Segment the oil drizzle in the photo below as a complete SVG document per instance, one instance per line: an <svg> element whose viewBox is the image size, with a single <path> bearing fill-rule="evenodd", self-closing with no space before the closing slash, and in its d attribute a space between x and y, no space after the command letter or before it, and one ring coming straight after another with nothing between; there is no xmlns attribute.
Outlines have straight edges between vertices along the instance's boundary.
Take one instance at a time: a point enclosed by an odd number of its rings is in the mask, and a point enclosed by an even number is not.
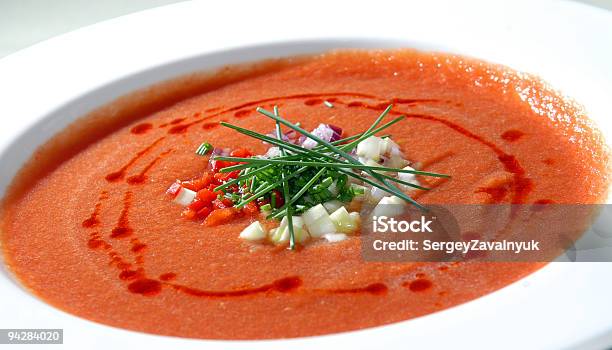
<svg viewBox="0 0 612 350"><path fill-rule="evenodd" d="M132 282L128 285L128 289L131 293L138 294L145 296L153 296L158 294L161 292L162 286L161 282L151 279L146 278L142 278Z"/></svg>
<svg viewBox="0 0 612 350"><path fill-rule="evenodd" d="M427 290L431 288L433 284L430 280L424 278L420 278L413 281L404 283L403 286L407 287L410 291L415 292L422 292Z"/></svg>
<svg viewBox="0 0 612 350"><path fill-rule="evenodd" d="M132 235L133 231L129 224L129 211L131 207L133 198L133 194L131 191L127 191L124 196L123 203L123 208L115 228L112 231L110 237L117 239L124 238Z"/></svg>
<svg viewBox="0 0 612 350"><path fill-rule="evenodd" d="M518 130L510 129L512 130L508 130L501 134L501 138L509 142L513 142L519 140L524 134L522 131Z"/></svg>
<svg viewBox="0 0 612 350"><path fill-rule="evenodd" d="M139 135L147 133L147 132L153 128L153 125L150 123L142 123L133 127L130 131L132 134Z"/></svg>
<svg viewBox="0 0 612 350"><path fill-rule="evenodd" d="M143 156L153 149L155 146L165 139L165 137L161 137L156 140L150 145L144 149L140 151L130 160L122 167L120 169L105 176L105 179L109 182L116 182L124 178L125 172Z"/></svg>
<svg viewBox="0 0 612 350"><path fill-rule="evenodd" d="M131 176L126 179L126 182L131 185L135 185L144 183L147 178L146 173L153 168L156 164L158 162L163 158L173 152L173 149L168 149L155 158L147 165L143 169L139 174Z"/></svg>
<svg viewBox="0 0 612 350"><path fill-rule="evenodd" d="M302 279L296 276L291 276L274 281L273 283L251 288L222 291L210 291L193 288L175 284L168 284L178 291L192 296L199 297L219 298L228 297L239 297L272 292L287 293L291 292L302 286Z"/></svg>
<svg viewBox="0 0 612 350"><path fill-rule="evenodd" d="M382 295L387 294L388 288L385 284L381 283L374 283L363 287L344 289L334 289L330 290L331 293L338 294L355 294L364 293L376 295Z"/></svg>
<svg viewBox="0 0 612 350"><path fill-rule="evenodd" d="M100 223L99 218L100 210L101 212L102 201L108 198L108 192L106 191L102 191L100 195L92 213L89 218L85 219L82 223L82 227L86 228L90 228L99 226Z"/></svg>

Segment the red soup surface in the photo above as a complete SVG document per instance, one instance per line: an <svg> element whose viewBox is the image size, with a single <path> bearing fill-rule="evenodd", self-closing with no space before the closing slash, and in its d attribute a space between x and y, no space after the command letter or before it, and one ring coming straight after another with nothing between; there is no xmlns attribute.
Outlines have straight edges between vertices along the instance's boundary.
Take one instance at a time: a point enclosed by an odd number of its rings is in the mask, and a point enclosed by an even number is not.
<svg viewBox="0 0 612 350"><path fill-rule="evenodd" d="M156 334L209 339L265 339L319 335L388 324L435 312L488 294L537 270L544 264L527 262L399 263L366 262L361 257L359 236L334 244L312 243L296 251L242 241L237 235L254 219L242 218L225 225L210 227L180 217L181 208L164 195L166 188L177 179L186 179L206 170L206 161L193 153L202 141L233 149L243 147L262 154L268 147L257 140L242 137L218 124L222 119L266 134L272 130L270 122L256 113L254 108L280 106L284 116L310 130L322 122L340 125L348 135L365 130L385 106L394 103L393 115L404 114L408 117L388 130L407 156L427 170L453 175L452 180L424 179L431 191L417 195L422 203L601 203L608 188L608 155L602 138L579 108L533 77L495 65L463 57L403 50L399 51L345 51L304 58L272 61L179 79L125 97L83 118L42 147L16 178L3 203L2 245L7 266L25 287L45 301L72 314L109 325ZM503 191L486 187L500 179L507 185Z"/></svg>

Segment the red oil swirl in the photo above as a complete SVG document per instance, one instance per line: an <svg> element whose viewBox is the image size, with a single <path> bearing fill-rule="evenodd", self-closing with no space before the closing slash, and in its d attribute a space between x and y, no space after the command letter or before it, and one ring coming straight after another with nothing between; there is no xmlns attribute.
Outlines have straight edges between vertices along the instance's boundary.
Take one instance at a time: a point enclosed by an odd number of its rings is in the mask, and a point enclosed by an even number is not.
<svg viewBox="0 0 612 350"><path fill-rule="evenodd" d="M124 178L126 171L142 157L149 152L158 144L165 138L161 137L144 149L140 151L131 159L123 166L118 170L108 174L105 178L108 182L116 182Z"/></svg>
<svg viewBox="0 0 612 350"><path fill-rule="evenodd" d="M102 204L102 201L108 198L108 192L106 191L102 191L99 196L98 199L98 203L95 204L94 210L90 216L82 222L82 227L86 228L90 228L98 226L100 224L99 217Z"/></svg>
<svg viewBox="0 0 612 350"><path fill-rule="evenodd" d="M136 185L141 184L145 182L147 178L146 174L162 159L174 151L170 149L163 152L144 167L142 171L138 174L131 176L126 179L126 182L131 185Z"/></svg>
<svg viewBox="0 0 612 350"><path fill-rule="evenodd" d="M248 116L252 114L252 111L250 110L239 110L241 111L237 111L234 113L234 117L239 118L243 118Z"/></svg>
<svg viewBox="0 0 612 350"><path fill-rule="evenodd" d="M102 203L98 202L95 206L95 208L93 212L89 218L85 219L82 223L82 227L86 228L90 228L98 226L100 222L98 218L101 208Z"/></svg>
<svg viewBox="0 0 612 350"><path fill-rule="evenodd" d="M250 108L261 106L265 103L286 100L290 100L314 98L323 98L327 96L350 96L360 98L372 99L377 97L367 94L348 92L331 92L329 93L317 93L299 94L266 98L248 102L232 107L217 111L217 112L206 117L201 118L185 124L176 125L168 130L168 134L182 134L187 132L190 127L204 122L212 118L228 113L236 112ZM247 115L240 114L236 117L243 117ZM244 113L251 112L250 110L246 110ZM326 99L331 102L332 98Z"/></svg>
<svg viewBox="0 0 612 350"><path fill-rule="evenodd" d="M302 284L301 278L295 276L280 279L270 284L263 285L258 287L221 291L211 291L198 289L174 284L169 284L177 291L196 297L221 298L228 297L240 297L259 294L272 292L287 293L291 292L299 288Z"/></svg>
<svg viewBox="0 0 612 350"><path fill-rule="evenodd" d="M382 295L387 294L388 288L385 284L381 283L374 283L363 287L352 288L346 289L334 289L330 290L331 293L338 294L358 294L363 293L377 295Z"/></svg>
<svg viewBox="0 0 612 350"><path fill-rule="evenodd" d="M147 132L153 128L153 125L150 123L142 123L133 127L130 131L132 134L139 135L147 133Z"/></svg>
<svg viewBox="0 0 612 350"><path fill-rule="evenodd" d="M219 126L220 124L217 122L208 122L210 123L206 123L202 124L202 129L206 130L210 130L215 128Z"/></svg>
<svg viewBox="0 0 612 350"><path fill-rule="evenodd" d="M170 125L175 125L181 123L187 119L188 118L176 118L169 122Z"/></svg>
<svg viewBox="0 0 612 350"><path fill-rule="evenodd" d="M145 296L152 296L156 295L160 293L162 289L162 283L156 280L146 278L142 278L132 282L128 285L128 289L131 293L138 294Z"/></svg>
<svg viewBox="0 0 612 350"><path fill-rule="evenodd" d="M413 281L404 283L403 286L409 288L410 291L415 292L422 292L427 290L431 288L433 284L430 280L424 278L420 278Z"/></svg>
<svg viewBox="0 0 612 350"><path fill-rule="evenodd" d="M112 231L110 237L118 239L127 237L133 234L133 230L129 224L129 211L131 207L133 198L133 192L129 191L125 193L123 201L123 208L117 223L115 227Z"/></svg>
<svg viewBox="0 0 612 350"><path fill-rule="evenodd" d="M161 275L160 275L159 279L162 281L171 281L176 279L177 275L175 273L171 273L171 272L169 273L165 273Z"/></svg>
<svg viewBox="0 0 612 350"><path fill-rule="evenodd" d="M131 241L131 249L130 247L131 252L136 253L140 253L144 251L147 247L147 245L143 243L139 240L137 238L133 238Z"/></svg>
<svg viewBox="0 0 612 350"><path fill-rule="evenodd" d="M126 281L129 280L133 280L140 277L142 274L142 272L141 271L131 270L122 270L119 275L119 279Z"/></svg>
<svg viewBox="0 0 612 350"><path fill-rule="evenodd" d="M323 103L323 100L321 99L316 98L312 99L308 99L304 101L304 104L307 106L311 106L318 105Z"/></svg>
<svg viewBox="0 0 612 350"><path fill-rule="evenodd" d="M509 142L513 142L518 140L524 135L523 131L511 129L513 130L508 130L501 134L501 138Z"/></svg>

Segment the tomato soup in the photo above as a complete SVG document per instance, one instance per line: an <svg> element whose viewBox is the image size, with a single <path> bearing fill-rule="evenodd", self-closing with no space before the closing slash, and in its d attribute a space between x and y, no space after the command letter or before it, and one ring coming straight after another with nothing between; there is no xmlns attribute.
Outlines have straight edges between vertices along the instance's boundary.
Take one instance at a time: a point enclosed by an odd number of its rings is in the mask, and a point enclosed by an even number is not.
<svg viewBox="0 0 612 350"><path fill-rule="evenodd" d="M265 134L274 129L256 113L255 108L279 106L286 118L310 130L323 122L341 126L348 136L368 128L375 117L391 103L394 107L391 114L407 117L387 130L406 155L424 170L452 175L452 179L428 178L421 181L432 190L413 194L421 203L603 203L608 187L608 154L602 137L577 106L534 77L492 64L458 56L401 50L397 51L339 51L312 57L273 61L245 67L231 67L198 80L188 78L166 83L124 98L87 116L42 147L16 178L4 201L2 216L2 246L7 266L28 290L50 304L75 315L112 326L163 335L212 339L269 339L321 335L383 325L414 318L464 303L499 289L539 269L544 263L526 262L486 262L432 263L371 262L362 259L358 235L334 244L312 242L292 251L278 246L245 242L238 235L253 220L243 216L223 225L210 226L180 217L181 209L165 196L169 184L205 171L208 163L193 152L204 141L230 149L245 148L263 155L268 147L256 139L243 137L219 125L221 120Z"/></svg>

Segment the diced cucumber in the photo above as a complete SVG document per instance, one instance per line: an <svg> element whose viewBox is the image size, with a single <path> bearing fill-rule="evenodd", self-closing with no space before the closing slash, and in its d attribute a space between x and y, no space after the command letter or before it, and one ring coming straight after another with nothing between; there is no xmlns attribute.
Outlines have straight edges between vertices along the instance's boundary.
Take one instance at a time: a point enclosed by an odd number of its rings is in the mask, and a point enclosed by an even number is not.
<svg viewBox="0 0 612 350"><path fill-rule="evenodd" d="M366 196L366 192L369 190L364 186L356 184L351 184L351 188L352 190L355 194L354 199L357 200L363 200Z"/></svg>
<svg viewBox="0 0 612 350"><path fill-rule="evenodd" d="M289 241L290 237L290 231L288 225L288 220L285 216L281 221L281 222L279 227L270 231L270 239L275 243L284 243ZM295 242L301 243L305 241L309 238L309 234L305 228L303 219L299 216L292 216L293 225Z"/></svg>
<svg viewBox="0 0 612 350"><path fill-rule="evenodd" d="M323 203L323 205L328 213L332 213L338 209L338 208L343 207L343 203L337 200L333 200Z"/></svg>
<svg viewBox="0 0 612 350"><path fill-rule="evenodd" d="M335 227L327 211L323 205L319 204L307 210L303 215L304 222L308 231L312 237L321 237L323 234L335 232Z"/></svg>
<svg viewBox="0 0 612 350"><path fill-rule="evenodd" d="M378 217L382 216L393 217L397 217L403 214L405 207L405 202L401 198L394 196L389 196L381 199L372 212L372 216L376 216Z"/></svg>
<svg viewBox="0 0 612 350"><path fill-rule="evenodd" d="M328 233L323 236L328 242L333 243L342 241L347 239L347 235L342 233Z"/></svg>
<svg viewBox="0 0 612 350"><path fill-rule="evenodd" d="M239 237L243 239L248 240L254 241L263 239L266 237L266 233L263 228L260 222L259 221L255 221L244 229L240 234Z"/></svg>
<svg viewBox="0 0 612 350"><path fill-rule="evenodd" d="M197 193L193 191L186 188L181 188L174 200L174 202L183 206L187 206L191 204L195 198Z"/></svg>
<svg viewBox="0 0 612 350"><path fill-rule="evenodd" d="M319 204L307 210L302 216L302 217L304 221L307 226L313 223L318 220L318 219L329 215L326 209L322 204Z"/></svg>
<svg viewBox="0 0 612 350"><path fill-rule="evenodd" d="M381 189L377 187L373 187L369 190L371 191L366 192L366 201L371 204L376 204L380 202L388 193L384 190Z"/></svg>
<svg viewBox="0 0 612 350"><path fill-rule="evenodd" d="M357 230L358 226L353 218L346 209L345 207L339 208L330 215L330 217L335 226L336 232L348 234L353 233Z"/></svg>

